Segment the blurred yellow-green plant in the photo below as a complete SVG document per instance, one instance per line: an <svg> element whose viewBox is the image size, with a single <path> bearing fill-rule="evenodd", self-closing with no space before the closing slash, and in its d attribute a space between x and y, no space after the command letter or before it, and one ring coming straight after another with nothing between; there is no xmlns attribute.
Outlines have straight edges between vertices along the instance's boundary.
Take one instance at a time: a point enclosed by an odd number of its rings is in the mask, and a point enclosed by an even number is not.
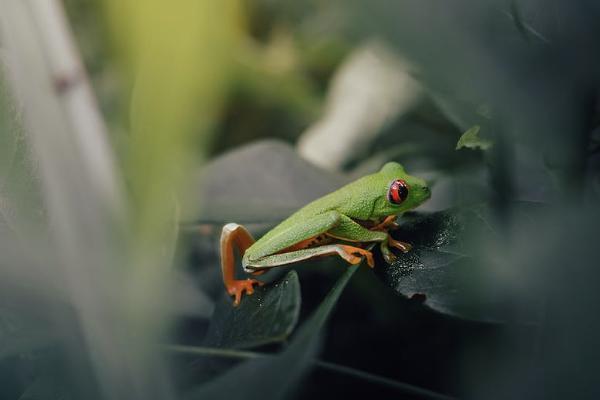
<svg viewBox="0 0 600 400"><path fill-rule="evenodd" d="M124 86L131 89L127 115L130 123L130 141L123 158L133 198L133 211L141 241L149 240L148 245L155 246L160 238L144 238L144 235L151 235L173 217L173 202L182 192L186 177L211 143L211 137L231 79L235 52L239 48L243 26L243 15L238 1L207 2L185 1L169 3L154 0L145 2L106 0L105 5L113 44L125 78Z"/></svg>
<svg viewBox="0 0 600 400"><path fill-rule="evenodd" d="M164 296L168 296L170 269L174 261L174 249L181 206L193 214L199 205L185 196L191 191L187 187L193 172L206 155L231 80L235 51L239 48L244 21L239 2L234 0L211 2L184 1L173 3L157 1L140 2L106 0L103 4L117 65L120 72L124 96L129 99L121 113L126 120L120 124L128 133L128 139L120 154L130 201L129 206L131 222L131 286L127 307L131 308L131 321L138 320L138 329L159 333L166 328L160 316L165 307Z"/></svg>

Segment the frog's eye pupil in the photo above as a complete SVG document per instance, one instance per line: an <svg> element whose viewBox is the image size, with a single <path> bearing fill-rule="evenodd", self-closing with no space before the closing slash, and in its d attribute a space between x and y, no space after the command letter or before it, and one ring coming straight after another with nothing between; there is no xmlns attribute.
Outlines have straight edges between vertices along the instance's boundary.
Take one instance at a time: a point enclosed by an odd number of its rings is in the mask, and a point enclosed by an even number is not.
<svg viewBox="0 0 600 400"><path fill-rule="evenodd" d="M388 199L390 203L398 205L405 201L408 196L409 191L409 187L405 181L401 179L397 179L392 182L389 188L388 193Z"/></svg>

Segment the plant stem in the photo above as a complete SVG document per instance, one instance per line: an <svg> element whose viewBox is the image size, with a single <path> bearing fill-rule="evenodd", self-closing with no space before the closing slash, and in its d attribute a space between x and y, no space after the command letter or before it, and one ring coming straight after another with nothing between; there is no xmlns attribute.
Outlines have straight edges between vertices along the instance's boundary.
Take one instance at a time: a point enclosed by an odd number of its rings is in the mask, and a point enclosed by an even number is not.
<svg viewBox="0 0 600 400"><path fill-rule="evenodd" d="M405 394L428 399L451 400L453 397L442 394L420 387L388 378L350 367L316 359L312 361L316 367L333 372L393 388ZM195 346L175 345L165 345L164 349L170 352L179 354L204 356L243 360L248 359L265 358L277 356L271 354L251 351L231 349Z"/></svg>

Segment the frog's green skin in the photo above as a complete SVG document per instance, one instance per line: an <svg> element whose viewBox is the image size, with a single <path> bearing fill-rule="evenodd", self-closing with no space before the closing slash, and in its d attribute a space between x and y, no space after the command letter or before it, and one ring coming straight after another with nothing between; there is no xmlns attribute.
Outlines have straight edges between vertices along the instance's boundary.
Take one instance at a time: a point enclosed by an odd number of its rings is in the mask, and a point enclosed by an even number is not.
<svg viewBox="0 0 600 400"><path fill-rule="evenodd" d="M353 221L379 220L391 215L399 215L418 206L430 197L430 191L425 181L419 178L408 175L400 164L390 161L379 172L363 177L327 195L312 202L300 209L263 236L245 251L242 262L244 269L248 270L286 264L308 258L314 249L298 250L297 258L289 253L282 255L277 253L302 241L326 232L331 233L338 237L358 242L384 242L389 235L385 232L370 231ZM389 202L387 198L390 183L397 179L405 180L409 187L408 197L399 206ZM263 259L270 256L268 260Z"/></svg>
<svg viewBox="0 0 600 400"><path fill-rule="evenodd" d="M351 263L359 262L360 258L352 254L358 254L367 257L370 267L373 263L371 253L361 248L342 244L343 243L358 243L379 242L385 259L389 260L394 258L387 245L391 245L407 252L410 245L394 241L384 229L368 229L368 220L373 225L380 223L389 216L397 216L418 206L430 197L430 191L425 181L419 178L408 175L400 164L389 161L380 171L357 180L331 193L308 204L293 214L255 242L248 232L240 225L231 223L224 226L221 238L221 254L224 282L229 294L236 296L234 304L238 305L244 290L248 295L253 293L253 284L261 283L253 279L239 280L234 279L233 245L237 245L243 253L242 265L245 271L257 273L261 270L292 263L314 257L337 253ZM388 195L391 183L397 180L404 180L408 187L408 196L399 204L395 204L389 200ZM328 237L325 244L304 244L312 238Z"/></svg>

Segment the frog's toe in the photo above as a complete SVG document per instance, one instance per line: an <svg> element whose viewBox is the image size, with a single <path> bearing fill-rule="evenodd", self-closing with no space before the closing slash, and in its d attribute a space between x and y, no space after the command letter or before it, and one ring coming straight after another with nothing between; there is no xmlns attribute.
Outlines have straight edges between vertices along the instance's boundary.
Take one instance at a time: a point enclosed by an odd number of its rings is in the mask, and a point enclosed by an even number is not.
<svg viewBox="0 0 600 400"><path fill-rule="evenodd" d="M404 253L406 253L412 249L412 245L408 243L394 240L390 237L388 240L389 244L390 245L400 250Z"/></svg>
<svg viewBox="0 0 600 400"><path fill-rule="evenodd" d="M245 280L236 280L229 284L227 288L227 293L234 297L234 306L239 306L240 302L245 291L247 295L252 295L254 292L254 284L261 286L265 283L254 279L247 279Z"/></svg>
<svg viewBox="0 0 600 400"><path fill-rule="evenodd" d="M374 268L375 266L374 259L372 253L368 252L366 252L365 254L364 252L365 259L366 257L367 264L370 268Z"/></svg>
<svg viewBox="0 0 600 400"><path fill-rule="evenodd" d="M397 256L390 251L388 250L387 252L383 252L382 254L384 259L388 264L392 264L397 260Z"/></svg>
<svg viewBox="0 0 600 400"><path fill-rule="evenodd" d="M393 253L385 242L382 242L380 247L381 251L381 253L386 263L391 264L392 264L397 260L397 256Z"/></svg>
<svg viewBox="0 0 600 400"><path fill-rule="evenodd" d="M346 245L340 245L339 250L341 251L340 255L347 260L350 264L357 264L363 261L363 257L366 258L367 263L370 268L374 268L374 261L372 253L370 251L357 247Z"/></svg>

